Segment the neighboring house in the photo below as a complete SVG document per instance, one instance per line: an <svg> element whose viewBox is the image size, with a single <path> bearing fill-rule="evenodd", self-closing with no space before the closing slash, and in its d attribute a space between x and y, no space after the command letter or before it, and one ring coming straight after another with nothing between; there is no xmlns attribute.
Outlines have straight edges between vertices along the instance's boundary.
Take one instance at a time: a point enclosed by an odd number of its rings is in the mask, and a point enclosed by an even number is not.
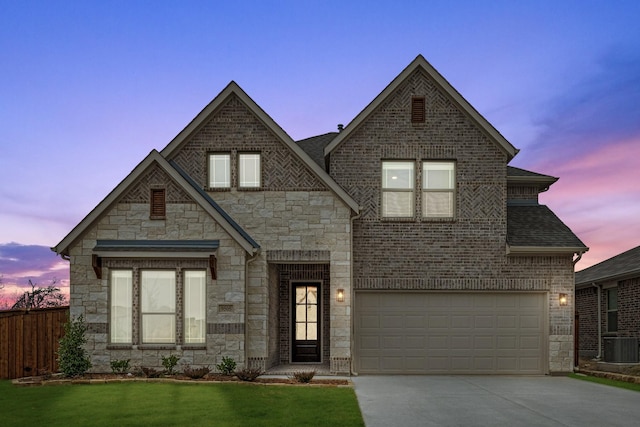
<svg viewBox="0 0 640 427"><path fill-rule="evenodd" d="M233 357L242 366L267 368L294 363L324 364L334 373L510 373L544 374L573 370L573 303L574 259L588 249L537 197L558 179L506 165L518 152L420 55L341 131L295 142L236 84L232 82L160 152L154 150L53 250L71 261L71 314L83 314L89 326L88 343L95 371L108 370L111 359L131 359L131 365L160 366L161 355L177 354L185 364L214 365L224 356Z"/></svg>
<svg viewBox="0 0 640 427"><path fill-rule="evenodd" d="M580 271L575 274L576 312L579 317L579 353L581 357L602 359L611 362L626 362L635 363L639 362L638 351L640 336L640 246L639 246Z"/></svg>

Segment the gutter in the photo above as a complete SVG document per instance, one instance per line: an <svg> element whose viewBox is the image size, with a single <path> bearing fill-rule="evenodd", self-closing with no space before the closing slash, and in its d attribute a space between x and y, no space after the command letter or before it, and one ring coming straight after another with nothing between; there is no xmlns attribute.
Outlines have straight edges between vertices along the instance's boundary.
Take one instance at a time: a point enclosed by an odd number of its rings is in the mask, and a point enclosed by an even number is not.
<svg viewBox="0 0 640 427"><path fill-rule="evenodd" d="M260 250L257 250L246 259L245 264L245 289L244 293L245 297L244 328L244 349L245 357L244 364L245 368L249 368L248 345L248 308L249 300L248 296L249 290L249 264L257 259L259 254L260 254Z"/></svg>
<svg viewBox="0 0 640 427"><path fill-rule="evenodd" d="M591 285L597 288L597 315L598 345L598 353L595 359L600 361L602 357L602 337L601 314L601 301L602 285L597 285L594 281Z"/></svg>

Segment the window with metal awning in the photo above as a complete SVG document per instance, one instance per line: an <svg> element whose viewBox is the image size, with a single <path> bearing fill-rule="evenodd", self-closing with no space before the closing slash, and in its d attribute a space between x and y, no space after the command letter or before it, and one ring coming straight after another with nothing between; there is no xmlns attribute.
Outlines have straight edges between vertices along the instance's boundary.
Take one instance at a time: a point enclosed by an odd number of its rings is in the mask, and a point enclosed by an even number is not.
<svg viewBox="0 0 640 427"><path fill-rule="evenodd" d="M208 258L212 277L215 281L217 274L217 265L215 253L219 247L219 240L97 240L96 244L93 250L92 265L98 279L102 279L102 258L200 258Z"/></svg>

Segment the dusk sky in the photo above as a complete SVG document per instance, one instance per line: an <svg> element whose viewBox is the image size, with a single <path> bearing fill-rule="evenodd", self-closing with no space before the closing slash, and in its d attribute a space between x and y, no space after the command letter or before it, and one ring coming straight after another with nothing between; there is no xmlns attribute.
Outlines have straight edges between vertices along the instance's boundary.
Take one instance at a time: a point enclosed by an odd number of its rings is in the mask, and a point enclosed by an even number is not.
<svg viewBox="0 0 640 427"><path fill-rule="evenodd" d="M177 134L233 79L295 140L335 130L338 123L347 124L420 53L521 152L509 164L560 178L541 198L590 248L576 267L578 271L640 244L640 2L636 0L582 1L343 1L58 1L0 0L0 172L0 270L6 294L14 295L30 279L45 286L54 278L68 286L68 264L49 251L154 148L160 150Z"/></svg>

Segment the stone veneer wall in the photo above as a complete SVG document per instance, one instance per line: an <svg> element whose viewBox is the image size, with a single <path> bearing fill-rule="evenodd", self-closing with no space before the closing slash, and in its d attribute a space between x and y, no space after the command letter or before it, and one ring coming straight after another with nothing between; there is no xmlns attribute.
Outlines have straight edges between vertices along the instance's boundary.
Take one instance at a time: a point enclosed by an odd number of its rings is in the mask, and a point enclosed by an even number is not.
<svg viewBox="0 0 640 427"><path fill-rule="evenodd" d="M166 220L149 220L149 203L136 203L136 198L143 198L149 193L136 187L123 197L124 202L117 204L71 248L71 316L83 314L89 328L87 346L93 365L92 372L109 372L111 359L131 359L130 365L161 368L161 357L176 354L181 358L179 362L197 366L214 365L220 362L223 356L233 357L241 367L244 363L245 351L244 335L245 299L245 252L203 209L193 202L186 203L182 196L178 197L169 189ZM97 279L92 267L93 249L98 239L216 239L220 241L220 246L216 253L218 270L217 280L213 281L207 269L207 326L206 343L201 345L138 345L109 345L109 267L165 267L180 264L184 266L208 266L208 261L197 260L143 259L134 260L118 259L105 259L102 279ZM219 311L221 304L232 310ZM149 185L143 179L139 186Z"/></svg>
<svg viewBox="0 0 640 427"><path fill-rule="evenodd" d="M270 272L270 266L280 261L267 259L272 252L300 254L295 262L305 264L318 262L314 253L326 253L327 259L321 261L329 265L330 293L335 293L335 289L342 288L348 295L351 291L350 262L351 256L350 227L350 209L328 191L268 191L260 192L231 190L226 192L211 193L217 203L231 215L261 246L261 252L257 258L250 262L247 294L248 306L247 355L252 365L266 369L274 361L275 353L271 344L282 331L276 332L268 322L280 317L273 312L282 308L283 302L275 303L269 278L275 273ZM332 359L351 360L350 342L351 311L347 308L350 302L337 303L331 297L328 305L331 324L328 348Z"/></svg>
<svg viewBox="0 0 640 427"><path fill-rule="evenodd" d="M571 372L573 365L573 266L571 256L517 257L506 255L507 220L506 209L507 197L506 156L421 70L417 70L350 135L330 156L330 174L364 208L361 217L353 222L353 289L394 289L500 291L547 291L549 296L549 371L554 372ZM454 219L427 219L421 217L421 164L422 160L456 160L456 207ZM382 160L409 160L415 162L415 217L402 219L382 219L380 213ZM411 96L426 96L426 123L411 123ZM557 295L561 292L571 295L569 307L559 307ZM509 193L512 197L533 199L524 188L514 189Z"/></svg>

